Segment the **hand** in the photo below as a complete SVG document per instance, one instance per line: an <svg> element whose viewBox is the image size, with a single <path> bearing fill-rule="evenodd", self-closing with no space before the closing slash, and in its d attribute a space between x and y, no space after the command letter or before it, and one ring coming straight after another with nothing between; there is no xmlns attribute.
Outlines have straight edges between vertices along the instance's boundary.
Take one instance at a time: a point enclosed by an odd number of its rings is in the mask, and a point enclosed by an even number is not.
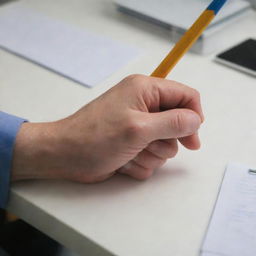
<svg viewBox="0 0 256 256"><path fill-rule="evenodd" d="M203 120L199 94L196 90L173 81L139 75L133 75L126 78L114 87L72 115L65 119L49 123L24 123L17 136L13 159L12 180L42 178L59 178L72 180L85 183L91 183L105 180L116 172L123 173L138 179L145 179L151 176L154 170L164 164L167 159L175 156L178 150L177 140L188 149L198 149L200 144L197 132Z"/></svg>

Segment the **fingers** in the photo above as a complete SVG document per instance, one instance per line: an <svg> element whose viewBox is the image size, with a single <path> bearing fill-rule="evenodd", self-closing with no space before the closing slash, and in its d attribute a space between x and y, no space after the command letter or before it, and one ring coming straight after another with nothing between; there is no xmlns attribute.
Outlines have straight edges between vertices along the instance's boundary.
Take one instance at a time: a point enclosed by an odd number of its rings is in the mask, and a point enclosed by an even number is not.
<svg viewBox="0 0 256 256"><path fill-rule="evenodd" d="M201 117L201 120L203 123L204 117L201 105L200 94L194 89L184 85L177 82L171 81L164 79L159 79L158 77L158 82L160 97L160 105L162 109L181 108L185 108L190 109L194 111Z"/></svg>
<svg viewBox="0 0 256 256"><path fill-rule="evenodd" d="M145 138L145 142L149 143L156 140L167 139L175 139L180 138L181 143L186 147L190 149L196 149L200 147L200 142L198 136L193 134L197 133L201 123L203 122L204 118L201 106L200 97L199 93L194 89L176 82L164 79L139 75L133 75L126 78L123 82L126 86L125 88L128 90L127 95L131 92L133 93L132 97L128 97L132 110L141 114L139 120L133 117L132 120L134 121L132 129L132 136L136 137L134 131L137 132L138 138Z"/></svg>
<svg viewBox="0 0 256 256"><path fill-rule="evenodd" d="M196 133L192 135L187 137L181 138L179 138L180 143L187 148L191 150L195 150L199 149L201 145L199 137L197 133Z"/></svg>
<svg viewBox="0 0 256 256"><path fill-rule="evenodd" d="M156 156L150 152L146 150L141 151L136 157L120 169L117 171L120 173L128 175L136 179L140 180L144 180L150 177L153 173L155 169L160 167L167 161L164 159L162 159Z"/></svg>
<svg viewBox="0 0 256 256"><path fill-rule="evenodd" d="M201 120L199 115L193 111L186 109L175 109L171 110L157 113L145 114L144 117L147 125L146 128L147 132L145 133L149 140L149 141L153 141L163 139L170 139L181 138L189 136L196 133L199 128L201 124Z"/></svg>
<svg viewBox="0 0 256 256"><path fill-rule="evenodd" d="M131 75L130 78L130 82L134 84L144 88L144 93L143 95L145 104L146 104L150 112L155 112L161 110L167 110L175 108L183 108L190 109L197 113L200 117L203 123L204 117L200 100L200 94L194 89L182 84L177 82L159 78L145 76L139 75Z"/></svg>
<svg viewBox="0 0 256 256"><path fill-rule="evenodd" d="M140 180L144 180L152 176L154 172L154 169L161 167L166 161L166 159L175 157L178 151L178 144L176 139L169 139L167 140L160 141L155 141L149 144L147 148L138 154L137 157L118 170L119 173L128 175L136 179ZM194 150L200 148L200 143L197 133L192 135L184 138L180 138L179 140L186 148Z"/></svg>
<svg viewBox="0 0 256 256"><path fill-rule="evenodd" d="M142 180L144 180L152 176L154 170L152 169L154 168L145 168L139 165L135 162L133 161L131 161L124 166L118 170L119 173L128 175L129 176L135 179Z"/></svg>
<svg viewBox="0 0 256 256"><path fill-rule="evenodd" d="M150 152L156 156L163 159L166 159L175 157L178 151L178 144L176 139L169 139L171 140L167 140L161 141L162 140L155 141L149 144L149 146L145 149Z"/></svg>
<svg viewBox="0 0 256 256"><path fill-rule="evenodd" d="M177 140L168 140L166 141L156 141L151 143L146 149L141 152L131 161L120 169L118 172L124 174L128 175L136 179L143 180L148 178L153 175L154 169L161 167L165 163L167 159L175 156L178 150Z"/></svg>
<svg viewBox="0 0 256 256"><path fill-rule="evenodd" d="M144 150L140 152L133 160L135 163L147 169L155 169L161 166L166 162L166 158L161 158L150 152L146 150Z"/></svg>

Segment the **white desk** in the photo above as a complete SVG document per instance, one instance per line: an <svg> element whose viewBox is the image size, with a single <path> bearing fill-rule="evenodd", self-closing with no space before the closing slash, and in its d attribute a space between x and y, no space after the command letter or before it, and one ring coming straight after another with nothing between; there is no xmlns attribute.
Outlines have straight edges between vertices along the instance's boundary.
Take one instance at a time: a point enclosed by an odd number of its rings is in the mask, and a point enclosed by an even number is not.
<svg viewBox="0 0 256 256"><path fill-rule="evenodd" d="M188 84L201 92L206 121L201 130L202 148L199 152L191 152L181 148L179 155L169 162L150 179L145 182L138 182L123 176L117 176L104 183L95 185L87 185L58 181L33 181L16 183L12 188L9 210L44 232L80 254L93 256L106 255L135 256L197 256L216 197L225 167L228 162L234 160L256 165L256 79L211 62L213 56L201 57L189 53L178 65L169 78ZM140 73L149 74L171 47L166 31L142 21L117 13L110 0L77 0L71 1L31 0L25 1L27 5L49 15L76 25L144 49L145 55L127 66L93 89L85 88L33 64L3 51L0 51L0 110L26 117L32 121L54 120L70 114L113 85L123 77L131 73ZM256 36L256 15L255 13L227 31L227 46L249 37Z"/></svg>

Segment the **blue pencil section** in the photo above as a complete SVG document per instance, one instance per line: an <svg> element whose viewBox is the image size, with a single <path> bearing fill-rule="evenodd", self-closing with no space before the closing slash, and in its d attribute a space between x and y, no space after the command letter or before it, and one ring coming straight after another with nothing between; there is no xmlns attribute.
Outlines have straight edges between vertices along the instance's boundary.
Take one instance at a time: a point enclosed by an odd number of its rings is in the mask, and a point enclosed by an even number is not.
<svg viewBox="0 0 256 256"><path fill-rule="evenodd" d="M216 0L212 1L212 3L208 6L207 10L211 10L214 11L215 15L217 14L222 7L227 1L228 0Z"/></svg>

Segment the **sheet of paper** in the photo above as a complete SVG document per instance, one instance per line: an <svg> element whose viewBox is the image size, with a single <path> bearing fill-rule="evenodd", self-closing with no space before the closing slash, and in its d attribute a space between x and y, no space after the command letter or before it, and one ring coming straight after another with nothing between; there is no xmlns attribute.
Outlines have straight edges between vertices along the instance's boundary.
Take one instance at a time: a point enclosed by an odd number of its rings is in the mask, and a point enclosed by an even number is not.
<svg viewBox="0 0 256 256"><path fill-rule="evenodd" d="M256 256L256 175L249 172L250 167L239 164L233 164L228 165L214 210L207 232L202 248L201 256Z"/></svg>
<svg viewBox="0 0 256 256"><path fill-rule="evenodd" d="M22 3L17 2L1 8L0 17L0 47L25 58L44 67L60 74L81 84L91 87L101 82L116 71L120 69L139 54L139 49L128 46L102 36L96 35L83 29L76 28L76 27L51 18L44 15L33 10L23 6Z"/></svg>

